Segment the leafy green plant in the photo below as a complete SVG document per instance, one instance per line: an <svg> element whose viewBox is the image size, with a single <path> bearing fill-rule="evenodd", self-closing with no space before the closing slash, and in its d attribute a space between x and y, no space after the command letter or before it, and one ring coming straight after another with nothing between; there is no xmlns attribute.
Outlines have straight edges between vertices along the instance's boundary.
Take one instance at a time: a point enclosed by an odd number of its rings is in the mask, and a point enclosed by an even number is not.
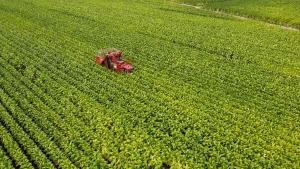
<svg viewBox="0 0 300 169"><path fill-rule="evenodd" d="M245 168L297 168L299 164L299 90L299 32L283 30L262 23L241 20L207 11L203 11L159 0L143 1L87 1L36 1L28 0L23 2L6 1L1 3L0 14L1 23L0 28L0 97L1 123L0 157L11 159L7 162L0 158L0 165L25 168L218 168L240 167ZM125 58L131 58L135 68L133 76L112 72L96 64L94 53L98 48L117 47L123 50Z"/></svg>

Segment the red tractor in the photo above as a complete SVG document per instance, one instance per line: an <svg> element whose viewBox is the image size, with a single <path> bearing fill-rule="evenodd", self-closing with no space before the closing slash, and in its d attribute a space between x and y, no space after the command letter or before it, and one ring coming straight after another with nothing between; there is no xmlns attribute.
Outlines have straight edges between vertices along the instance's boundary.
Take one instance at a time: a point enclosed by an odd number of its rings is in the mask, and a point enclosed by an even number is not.
<svg viewBox="0 0 300 169"><path fill-rule="evenodd" d="M122 51L114 48L109 48L105 49L96 51L96 63L106 67L107 69L114 70L117 72L125 72L131 74L132 74L133 66L127 63L123 60L121 59Z"/></svg>

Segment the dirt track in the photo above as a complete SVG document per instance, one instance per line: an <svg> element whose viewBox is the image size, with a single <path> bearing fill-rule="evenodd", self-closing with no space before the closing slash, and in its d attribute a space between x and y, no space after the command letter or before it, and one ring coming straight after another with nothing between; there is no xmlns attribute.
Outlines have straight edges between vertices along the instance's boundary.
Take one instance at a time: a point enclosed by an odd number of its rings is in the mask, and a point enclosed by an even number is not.
<svg viewBox="0 0 300 169"><path fill-rule="evenodd" d="M272 26L282 27L280 28L290 30L296 31L299 31L299 29L292 27L276 24L270 23L265 21L253 19L254 18L249 18L244 16L234 15L236 14L226 13L227 12L213 10L207 9L202 6L198 6L186 4L179 3L173 2L171 0L171 3L177 4L185 6L193 7L197 9L211 11L216 13L225 15L230 16L231 16L241 19L249 20L253 20L257 21L264 22Z"/></svg>

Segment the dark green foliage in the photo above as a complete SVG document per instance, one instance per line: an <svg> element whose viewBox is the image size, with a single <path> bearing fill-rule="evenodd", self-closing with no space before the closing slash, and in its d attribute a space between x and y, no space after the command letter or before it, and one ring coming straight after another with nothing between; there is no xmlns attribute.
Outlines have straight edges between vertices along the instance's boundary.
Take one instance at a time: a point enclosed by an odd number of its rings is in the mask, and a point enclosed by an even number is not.
<svg viewBox="0 0 300 169"><path fill-rule="evenodd" d="M207 11L203 11L159 0L143 1L108 0L100 1L25 0L21 2L12 0L0 2L0 137L0 168L5 165L9 168L177 168L277 168L299 168L300 140L299 136L300 84L300 36L299 32L276 28L260 22L241 20ZM115 47L123 50L125 59L131 60L135 68L134 75L118 74L95 64L94 50L108 47Z"/></svg>

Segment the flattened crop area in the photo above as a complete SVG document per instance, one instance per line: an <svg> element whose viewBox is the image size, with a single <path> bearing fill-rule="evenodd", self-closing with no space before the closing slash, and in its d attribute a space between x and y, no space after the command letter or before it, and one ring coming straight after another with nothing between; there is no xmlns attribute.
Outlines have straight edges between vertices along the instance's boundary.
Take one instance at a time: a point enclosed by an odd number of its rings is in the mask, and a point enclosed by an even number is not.
<svg viewBox="0 0 300 169"><path fill-rule="evenodd" d="M299 31L283 30L260 22L245 20L157 0L142 1L110 0L71 1L61 0L47 1L43 0L5 1L0 1L0 168L205 168L230 167L253 168L298 168L300 155L300 35ZM123 50L125 59L130 60L135 68L133 75L118 74L96 64L94 50L115 46Z"/></svg>

